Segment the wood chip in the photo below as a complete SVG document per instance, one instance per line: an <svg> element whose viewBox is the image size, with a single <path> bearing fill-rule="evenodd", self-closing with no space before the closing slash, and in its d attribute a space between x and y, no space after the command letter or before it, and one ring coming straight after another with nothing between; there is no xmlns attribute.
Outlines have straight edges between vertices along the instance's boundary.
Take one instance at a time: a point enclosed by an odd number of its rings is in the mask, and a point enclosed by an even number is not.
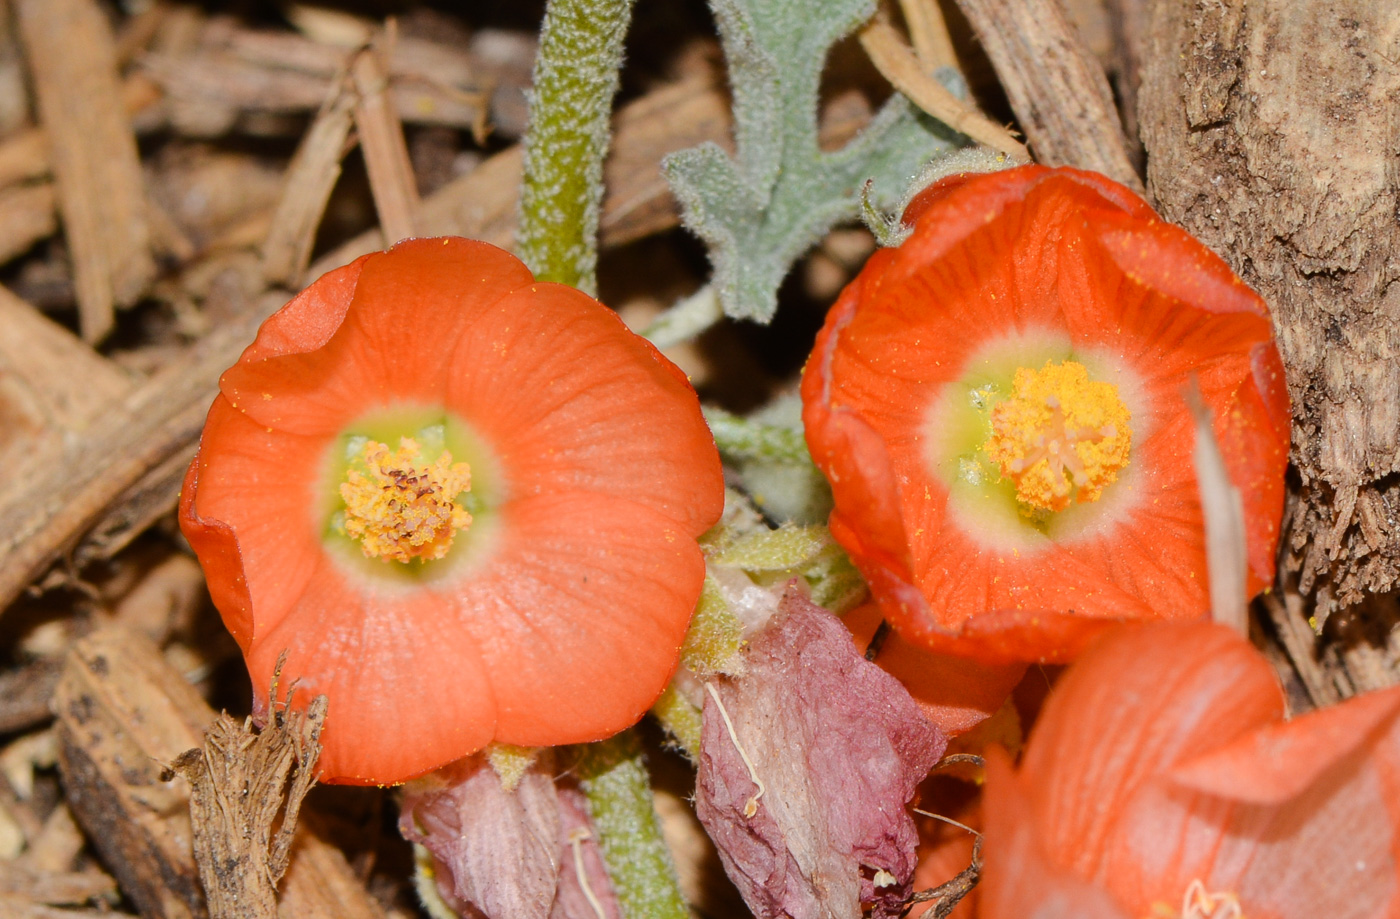
<svg viewBox="0 0 1400 919"><path fill-rule="evenodd" d="M944 66L960 69L952 40L949 34L945 18L937 0L900 0L899 6L907 27L915 53L930 73Z"/></svg>
<svg viewBox="0 0 1400 919"><path fill-rule="evenodd" d="M185 780L165 771L182 753L201 744L203 728L216 719L211 709L146 639L121 627L106 627L80 640L71 651L54 701L59 720L59 767L71 807L128 898L149 918L208 917L193 854L195 830L189 810L190 790ZM339 852L302 827L291 850L292 866L283 880L283 906L277 915L290 919L379 919L382 915ZM339 902L328 905L323 890L303 888L327 882ZM311 871L298 871L296 862L307 857ZM289 911L292 903L312 906Z"/></svg>
<svg viewBox="0 0 1400 919"><path fill-rule="evenodd" d="M43 724L50 719L50 698L58 680L59 662L48 659L40 659L0 674L0 734L9 734L30 729Z"/></svg>
<svg viewBox="0 0 1400 919"><path fill-rule="evenodd" d="M1060 0L958 0L958 5L975 30L998 75L1038 161L1051 165L1070 165L1102 173L1142 194L1144 186L1132 167L1108 82L1099 64L1084 45Z"/></svg>
<svg viewBox="0 0 1400 919"><path fill-rule="evenodd" d="M102 339L114 325L114 307L133 303L146 289L156 270L150 252L144 193L134 134L123 110L114 41L102 9L92 0L20 0L15 4L42 119L48 138L65 230L73 259L82 334L89 343Z"/></svg>
<svg viewBox="0 0 1400 919"><path fill-rule="evenodd" d="M245 315L218 328L91 423L84 437L33 473L22 493L11 491L0 496L0 609L6 606L118 502L141 494L141 482L153 474L161 483L162 508L168 510L176 496L181 466L188 463L216 389L218 376L231 365L254 336L258 324L286 299L275 293Z"/></svg>

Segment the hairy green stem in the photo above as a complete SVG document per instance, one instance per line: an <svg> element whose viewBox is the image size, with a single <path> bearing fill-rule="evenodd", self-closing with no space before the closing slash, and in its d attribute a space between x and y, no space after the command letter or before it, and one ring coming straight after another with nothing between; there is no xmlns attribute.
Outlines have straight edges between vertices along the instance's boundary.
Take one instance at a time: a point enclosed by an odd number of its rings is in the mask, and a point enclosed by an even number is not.
<svg viewBox="0 0 1400 919"><path fill-rule="evenodd" d="M590 816L598 833L600 849L624 919L689 919L690 914L679 889L674 863L662 836L643 755L634 731L628 730L610 739L580 747L579 778L588 800Z"/></svg>
<svg viewBox="0 0 1400 919"><path fill-rule="evenodd" d="M520 256L539 279L569 284L592 295L596 290L597 230L602 190L602 164L609 145L611 106L618 86L623 47L634 0L548 0L530 96L530 118L524 142L524 170L517 241Z"/></svg>

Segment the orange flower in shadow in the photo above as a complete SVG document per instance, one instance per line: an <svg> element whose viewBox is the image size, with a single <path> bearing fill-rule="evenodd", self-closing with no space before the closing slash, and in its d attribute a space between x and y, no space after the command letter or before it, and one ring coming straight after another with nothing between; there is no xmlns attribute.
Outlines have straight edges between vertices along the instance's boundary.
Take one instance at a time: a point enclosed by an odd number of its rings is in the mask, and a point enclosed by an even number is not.
<svg viewBox="0 0 1400 919"><path fill-rule="evenodd" d="M985 844L979 915L987 919L1243 919L1356 919L1400 914L1400 687L1364 695L1286 722L1282 694L1270 664L1247 642L1221 626L1195 621L1126 627L1092 646L1058 683L1034 729L1021 766L1014 771L1004 754L990 758L983 804Z"/></svg>
<svg viewBox="0 0 1400 919"><path fill-rule="evenodd" d="M873 661L900 681L926 716L949 738L969 732L997 712L1025 673L1026 665L1019 663L986 663L970 658L933 652L907 642L896 632L890 631L883 637ZM857 646L869 659L869 648L883 618L877 604L868 601L842 616L842 621L851 632Z"/></svg>
<svg viewBox="0 0 1400 919"><path fill-rule="evenodd" d="M913 234L901 246L876 253L831 309L803 376L802 391L807 441L836 496L831 531L863 572L884 615L906 639L926 647L1001 661L1066 661L1111 620L1199 616L1208 608L1202 517L1192 461L1193 423L1182 390L1197 379L1233 480L1243 494L1252 591L1271 582L1282 503L1289 414L1283 376L1265 305L1207 248L1159 218L1134 194L1100 175L1030 165L994 174L955 177L926 189L905 213Z"/></svg>
<svg viewBox="0 0 1400 919"><path fill-rule="evenodd" d="M407 241L323 276L264 324L256 340L224 376L181 496L180 525L204 565L214 601L247 660L261 714L277 656L289 652L282 680L302 701L323 693L330 699L321 765L325 781L397 783L476 751L492 740L530 746L599 740L635 722L659 694L673 670L705 570L695 538L719 518L724 500L720 463L694 393L681 373L607 309L574 289L535 281L521 262L493 246L460 238Z"/></svg>

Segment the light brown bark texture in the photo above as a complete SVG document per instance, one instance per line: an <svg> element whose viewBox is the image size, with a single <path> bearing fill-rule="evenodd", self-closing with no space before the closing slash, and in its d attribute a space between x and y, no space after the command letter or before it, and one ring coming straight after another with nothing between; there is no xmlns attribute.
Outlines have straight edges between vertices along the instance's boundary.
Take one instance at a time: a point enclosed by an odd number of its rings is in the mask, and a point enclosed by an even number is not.
<svg viewBox="0 0 1400 919"><path fill-rule="evenodd" d="M1148 188L1163 216L1189 230L1226 259L1270 303L1293 402L1292 458L1299 474L1284 521L1285 571L1297 572L1299 589L1315 596L1317 620L1372 595L1400 588L1400 247L1400 4L1366 0L1155 0L1146 32L1139 113L1148 160Z"/></svg>

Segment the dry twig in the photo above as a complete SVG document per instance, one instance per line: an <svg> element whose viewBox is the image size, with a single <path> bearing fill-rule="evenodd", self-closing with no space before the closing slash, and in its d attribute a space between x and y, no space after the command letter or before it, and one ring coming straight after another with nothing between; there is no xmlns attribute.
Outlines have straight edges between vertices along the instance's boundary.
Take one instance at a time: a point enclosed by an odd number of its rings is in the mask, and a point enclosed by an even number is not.
<svg viewBox="0 0 1400 919"><path fill-rule="evenodd" d="M1083 45L1060 0L958 0L959 6L973 26L995 68L1020 123L1038 160L1050 165L1071 165L1098 171L1142 193L1144 185L1133 170L1107 81L1099 64Z"/></svg>

